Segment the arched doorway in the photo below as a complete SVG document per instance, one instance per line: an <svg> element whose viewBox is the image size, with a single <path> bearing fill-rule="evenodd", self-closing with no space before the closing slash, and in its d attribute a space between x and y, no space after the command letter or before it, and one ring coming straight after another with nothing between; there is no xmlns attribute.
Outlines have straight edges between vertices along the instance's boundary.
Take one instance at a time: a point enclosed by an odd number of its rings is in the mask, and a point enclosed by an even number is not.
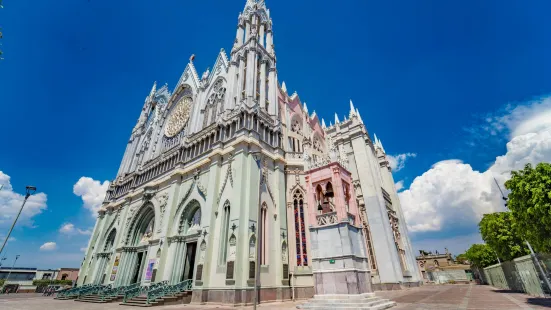
<svg viewBox="0 0 551 310"><path fill-rule="evenodd" d="M142 275L143 275L147 257L149 241L153 235L154 231L155 217L153 206L152 204L147 204L144 208L135 224L132 232L129 236L130 245L136 248L137 255L133 263L134 267L130 269L130 284L141 282Z"/></svg>
<svg viewBox="0 0 551 310"><path fill-rule="evenodd" d="M176 254L172 278L172 282L176 283L187 280L192 280L195 269L198 243L201 229L201 208L199 202L196 200L191 200L186 206L180 217L177 235L171 238L176 246L175 252Z"/></svg>

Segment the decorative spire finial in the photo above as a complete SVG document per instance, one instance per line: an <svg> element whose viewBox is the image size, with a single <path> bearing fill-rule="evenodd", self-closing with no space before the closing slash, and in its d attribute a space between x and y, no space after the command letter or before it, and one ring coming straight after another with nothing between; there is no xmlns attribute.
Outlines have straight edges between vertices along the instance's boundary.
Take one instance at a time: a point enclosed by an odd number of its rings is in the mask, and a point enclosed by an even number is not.
<svg viewBox="0 0 551 310"><path fill-rule="evenodd" d="M156 81L155 81L150 92L150 97L151 97L155 94L157 85Z"/></svg>
<svg viewBox="0 0 551 310"><path fill-rule="evenodd" d="M358 109L356 109L356 113L360 121L360 123L364 124L363 123L363 121L360 114Z"/></svg>
<svg viewBox="0 0 551 310"><path fill-rule="evenodd" d="M308 114L308 110L306 102L304 102L304 110L306 114Z"/></svg>
<svg viewBox="0 0 551 310"><path fill-rule="evenodd" d="M284 93L287 94L287 88L285 82L285 81L282 82L282 86L281 88Z"/></svg>
<svg viewBox="0 0 551 310"><path fill-rule="evenodd" d="M351 99L350 100L350 115L349 113L350 118L354 115L356 115L356 110Z"/></svg>
<svg viewBox="0 0 551 310"><path fill-rule="evenodd" d="M189 59L190 62L193 62L195 58L195 54L192 54Z"/></svg>
<svg viewBox="0 0 551 310"><path fill-rule="evenodd" d="M324 128L325 130L326 126L324 119L322 117L322 123L321 121L322 128Z"/></svg>
<svg viewBox="0 0 551 310"><path fill-rule="evenodd" d="M339 119L337 113L335 113L335 125L339 123Z"/></svg>

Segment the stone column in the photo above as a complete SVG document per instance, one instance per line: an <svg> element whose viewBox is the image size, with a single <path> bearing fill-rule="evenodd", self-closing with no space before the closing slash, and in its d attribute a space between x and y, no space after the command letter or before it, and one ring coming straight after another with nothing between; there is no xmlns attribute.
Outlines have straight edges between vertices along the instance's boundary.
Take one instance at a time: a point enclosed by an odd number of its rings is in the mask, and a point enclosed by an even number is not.
<svg viewBox="0 0 551 310"><path fill-rule="evenodd" d="M255 97L254 91L254 87L256 76L256 70L255 66L256 58L256 51L252 50L248 50L247 63L247 71L245 92L246 92L245 96L247 99L249 105L250 103L249 99L250 100Z"/></svg>
<svg viewBox="0 0 551 310"><path fill-rule="evenodd" d="M245 63L243 58L239 56L239 73L237 87L237 94L236 92L237 100L237 101L238 106L240 102L245 98L243 89L245 81Z"/></svg>
<svg viewBox="0 0 551 310"><path fill-rule="evenodd" d="M259 104L261 108L266 109L266 61L262 60L261 62L260 83L260 90L256 90L260 93L260 97Z"/></svg>
<svg viewBox="0 0 551 310"><path fill-rule="evenodd" d="M264 39L265 35L265 27L263 23L260 27L259 36L259 38L258 43L262 46L264 47L265 46L264 43L265 37Z"/></svg>

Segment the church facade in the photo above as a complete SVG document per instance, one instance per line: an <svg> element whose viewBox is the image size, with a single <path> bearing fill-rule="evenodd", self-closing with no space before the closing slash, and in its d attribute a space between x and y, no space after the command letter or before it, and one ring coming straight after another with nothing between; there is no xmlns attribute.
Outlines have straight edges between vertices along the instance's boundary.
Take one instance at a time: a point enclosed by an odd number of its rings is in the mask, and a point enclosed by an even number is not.
<svg viewBox="0 0 551 310"><path fill-rule="evenodd" d="M109 284L121 286L137 283L145 285L165 280L174 283L193 280L192 302L213 302L245 304L250 302L256 274L260 277L261 301L296 298L309 298L320 291L322 283L335 280L339 272L353 272L361 277L358 286L373 289L391 289L419 284L420 278L391 171L382 143L376 137L372 140L358 111L350 101L350 110L341 122L337 116L329 126L302 103L297 93L289 94L284 82L280 84L277 70L272 21L264 1L248 0L240 16L233 46L229 56L222 48L212 68L199 75L191 59L173 90L155 84L146 98L140 116L128 142L116 179L111 182L97 220L79 275L78 284ZM323 250L333 238L339 238L344 222L349 239L340 253Z"/></svg>

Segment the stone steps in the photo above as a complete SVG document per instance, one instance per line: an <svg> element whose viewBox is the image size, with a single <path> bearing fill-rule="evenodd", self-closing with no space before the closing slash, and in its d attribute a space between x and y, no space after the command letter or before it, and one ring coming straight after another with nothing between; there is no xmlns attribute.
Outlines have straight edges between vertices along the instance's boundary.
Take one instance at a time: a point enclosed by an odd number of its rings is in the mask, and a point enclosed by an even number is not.
<svg viewBox="0 0 551 310"><path fill-rule="evenodd" d="M352 295L317 295L306 303L296 307L299 309L313 309L320 310L343 309L379 310L387 309L395 306L396 303L387 299L382 299L374 295L376 294L368 293L370 294Z"/></svg>
<svg viewBox="0 0 551 310"><path fill-rule="evenodd" d="M98 294L95 294L91 295L82 296L79 298L75 299L75 301L81 302L100 303L106 303L110 302L115 301L121 298L121 296L120 295L116 297L110 298L104 298L106 299L102 300L101 296L97 295Z"/></svg>
<svg viewBox="0 0 551 310"><path fill-rule="evenodd" d="M130 300L126 302L120 303L120 305L142 307L148 307L162 305L168 305L187 304L191 302L191 292L185 292L179 293L173 296L165 296L157 299L153 302L148 304L146 296L141 296L135 297Z"/></svg>

